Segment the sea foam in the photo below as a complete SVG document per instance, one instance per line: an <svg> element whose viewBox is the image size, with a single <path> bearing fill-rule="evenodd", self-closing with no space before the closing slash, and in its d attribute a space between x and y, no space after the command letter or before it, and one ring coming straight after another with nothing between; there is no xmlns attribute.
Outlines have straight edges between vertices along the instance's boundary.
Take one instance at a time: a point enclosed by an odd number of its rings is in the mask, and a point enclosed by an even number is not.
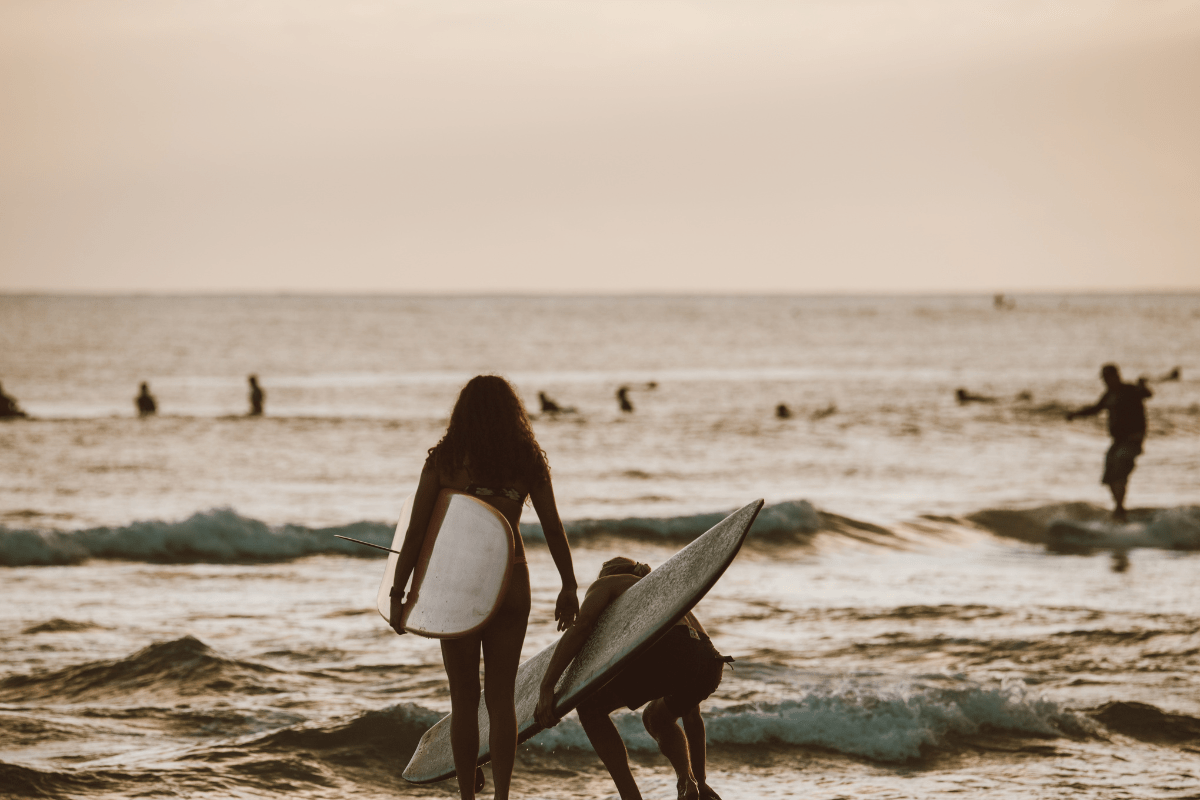
<svg viewBox="0 0 1200 800"><path fill-rule="evenodd" d="M930 751L951 747L957 739L987 730L1037 737L1088 736L1098 729L1090 719L1039 695L1032 694L1019 681L989 686L973 684L949 689L940 687L906 687L887 690L855 688L821 690L777 701L703 709L709 746L766 744L819 747L883 762L900 762L918 758ZM563 747L590 749L586 735L573 715L554 728L540 733L529 741L529 745L547 750ZM640 713L621 712L612 716L629 749L651 751L657 747L641 723Z"/></svg>

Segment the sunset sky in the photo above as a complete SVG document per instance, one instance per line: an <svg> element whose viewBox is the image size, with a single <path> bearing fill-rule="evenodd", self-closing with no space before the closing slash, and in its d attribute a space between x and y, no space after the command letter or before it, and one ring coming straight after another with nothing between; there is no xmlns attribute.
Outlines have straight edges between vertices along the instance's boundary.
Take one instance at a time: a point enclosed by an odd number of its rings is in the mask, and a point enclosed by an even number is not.
<svg viewBox="0 0 1200 800"><path fill-rule="evenodd" d="M1200 4L1184 0L789 0L10 0L0 6L0 292L895 292L1146 291L1200 289Z"/></svg>

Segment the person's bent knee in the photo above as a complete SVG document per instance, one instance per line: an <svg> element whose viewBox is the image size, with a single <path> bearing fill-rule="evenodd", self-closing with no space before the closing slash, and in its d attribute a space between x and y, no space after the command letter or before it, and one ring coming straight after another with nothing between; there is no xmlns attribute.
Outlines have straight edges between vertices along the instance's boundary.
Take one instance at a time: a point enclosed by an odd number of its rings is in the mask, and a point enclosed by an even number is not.
<svg viewBox="0 0 1200 800"><path fill-rule="evenodd" d="M665 725L674 723L677 716L672 713L664 700L660 698L648 703L642 714L643 725L656 741L659 737L655 731Z"/></svg>

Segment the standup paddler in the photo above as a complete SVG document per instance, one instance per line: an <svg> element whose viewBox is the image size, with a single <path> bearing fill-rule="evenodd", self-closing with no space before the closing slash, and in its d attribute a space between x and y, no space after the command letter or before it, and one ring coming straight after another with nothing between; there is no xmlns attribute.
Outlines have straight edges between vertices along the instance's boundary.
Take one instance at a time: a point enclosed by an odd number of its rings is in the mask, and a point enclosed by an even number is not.
<svg viewBox="0 0 1200 800"><path fill-rule="evenodd" d="M1114 502L1113 519L1122 522L1126 519L1125 499L1128 480L1134 468L1137 456L1141 454L1147 429L1144 400L1153 396L1143 377L1135 384L1123 383L1116 364L1105 364L1100 375L1107 389L1095 404L1068 413L1065 418L1070 421L1078 417L1092 416L1106 410L1109 432L1113 442L1107 452L1101 482L1109 487Z"/></svg>
<svg viewBox="0 0 1200 800"><path fill-rule="evenodd" d="M506 800L509 795L518 737L514 698L516 677L531 604L529 573L519 523L526 500L531 500L562 582L554 613L560 631L570 626L578 613L577 587L568 542L555 502L546 455L536 441L526 410L512 386L500 376L476 376L463 387L454 407L445 436L429 451L413 502L410 521L397 563L390 616L397 633L405 633L398 625L402 617L403 591L415 566L437 497L441 489L455 489L474 495L503 514L517 537L507 592L497 612L482 631L461 638L440 640L449 683L452 710L451 743L461 800L472 800L482 785L482 771L475 770L479 741L477 714L480 693L479 672L481 650L485 668L483 690L490 720L490 744L495 800Z"/></svg>
<svg viewBox="0 0 1200 800"><path fill-rule="evenodd" d="M678 797L682 800L721 800L706 782L706 756L705 729L698 705L718 689L725 664L733 659L717 652L698 619L690 611L681 621L576 709L578 716L592 746L608 770L623 800L641 800L641 795L632 774L625 745L609 715L622 706L634 710L647 703L642 722L676 772ZM602 611L614 600L651 571L649 566L621 556L605 562L596 581L589 587L574 626L564 634L553 655L542 682L535 717L543 728L553 728L559 721L554 712L554 686L590 636Z"/></svg>

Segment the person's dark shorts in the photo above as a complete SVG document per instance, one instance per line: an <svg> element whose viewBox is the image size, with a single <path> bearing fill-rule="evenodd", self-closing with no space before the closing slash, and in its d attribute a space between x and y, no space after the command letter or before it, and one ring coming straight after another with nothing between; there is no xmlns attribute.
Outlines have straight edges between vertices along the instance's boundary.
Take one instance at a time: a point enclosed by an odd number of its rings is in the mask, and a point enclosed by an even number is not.
<svg viewBox="0 0 1200 800"><path fill-rule="evenodd" d="M713 694L720 684L725 663L724 657L717 651L708 637L678 624L647 650L632 661L587 702L591 704L602 704L610 711L622 706L635 710L649 701L662 698L673 715L680 716Z"/></svg>
<svg viewBox="0 0 1200 800"><path fill-rule="evenodd" d="M1108 450L1105 461L1105 467L1101 483L1109 486L1126 483L1135 465L1136 458L1142 451L1142 441L1128 439L1115 441Z"/></svg>

